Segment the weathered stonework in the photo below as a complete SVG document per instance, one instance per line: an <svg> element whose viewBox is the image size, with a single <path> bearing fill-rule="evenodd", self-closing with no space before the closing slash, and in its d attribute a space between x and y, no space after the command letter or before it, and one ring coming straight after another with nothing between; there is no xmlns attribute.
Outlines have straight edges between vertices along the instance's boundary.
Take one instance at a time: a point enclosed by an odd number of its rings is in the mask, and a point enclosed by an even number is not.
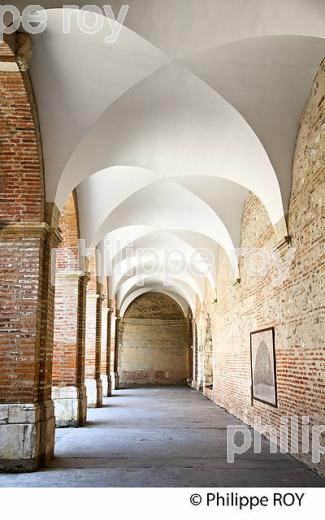
<svg viewBox="0 0 325 520"><path fill-rule="evenodd" d="M40 408L38 404L0 404L0 470L16 472L23 471L32 471L37 469L39 463L40 443Z"/></svg>
<svg viewBox="0 0 325 520"><path fill-rule="evenodd" d="M52 387L52 398L54 403L55 413L55 421L56 427L76 427L85 425L87 414L87 401L86 388L83 384L78 387L74 386L58 387Z"/></svg>

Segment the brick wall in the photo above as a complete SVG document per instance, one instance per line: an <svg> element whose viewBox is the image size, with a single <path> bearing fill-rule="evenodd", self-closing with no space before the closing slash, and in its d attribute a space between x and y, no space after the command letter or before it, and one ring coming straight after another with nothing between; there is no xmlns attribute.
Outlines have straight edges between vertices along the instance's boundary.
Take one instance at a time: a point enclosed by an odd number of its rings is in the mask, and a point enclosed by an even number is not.
<svg viewBox="0 0 325 520"><path fill-rule="evenodd" d="M98 407L102 406L103 388L101 373L101 351L102 329L102 305L105 298L102 286L98 281L96 274L96 258L95 254L89 258L89 269L90 278L87 286L86 307L86 327L85 350L85 375L87 391L87 401L89 407Z"/></svg>
<svg viewBox="0 0 325 520"><path fill-rule="evenodd" d="M14 52L14 37L0 43L0 183L0 364L2 368L0 376L0 402L36 402L39 398L40 343L41 339L41 308L43 253L46 230L42 223L44 219L44 203L42 162L38 140L38 124L28 75L19 71L18 67L9 72L4 71L7 65L16 66Z"/></svg>
<svg viewBox="0 0 325 520"><path fill-rule="evenodd" d="M292 193L288 217L288 229L296 252L287 277L282 284L274 285L275 267L271 267L266 275L254 278L246 272L243 258L240 263L241 284L232 287L228 260L224 252L220 249L217 282L218 304L212 306L212 294L206 289L205 316L208 311L211 317L214 357L214 386L209 395L213 400L246 422L252 424L254 417L260 416L263 424L268 423L276 427L279 435L280 416L309 416L311 425L325 424L325 409L324 288L324 251L321 246L324 237L323 212L324 205L325 155L325 63L323 62L314 83L310 99L305 109L297 141L292 174ZM255 400L251 404L250 332L270 326L275 327L275 345L278 404L277 409ZM243 211L241 246L248 248L264 248L269 254L276 245L276 238L265 209L255 196L249 194ZM310 453L296 455L319 472L325 475L325 463L313 464ZM197 314L198 319L200 310L198 305Z"/></svg>
<svg viewBox="0 0 325 520"><path fill-rule="evenodd" d="M40 268L43 252L42 238L12 236L7 238L1 235L0 250L0 355L0 402L36 402L38 398L39 371L40 353L40 313L41 309L40 294L41 287Z"/></svg>
<svg viewBox="0 0 325 520"><path fill-rule="evenodd" d="M95 256L92 256L89 260L89 267L90 279L87 286L86 320L86 363L85 367L86 379L95 379L96 375L96 318L97 296L97 282L96 275Z"/></svg>
<svg viewBox="0 0 325 520"><path fill-rule="evenodd" d="M51 394L53 332L53 307L54 291L50 281L50 250L60 242L60 235L57 228L58 216L57 208L52 204L45 206L42 157L37 117L28 72L21 73L15 60L15 34L0 44L0 133L1 137L0 160L0 338L0 411L1 415L0 426L1 433L0 470L10 470L19 471L36 468L52 456L54 445L54 425L53 404L50 398Z"/></svg>
<svg viewBox="0 0 325 520"><path fill-rule="evenodd" d="M155 293L146 293L135 300L127 310L120 325L119 362L118 370L120 387L148 384L183 384L187 378L187 357L188 335L188 324L177 304L166 295Z"/></svg>
<svg viewBox="0 0 325 520"><path fill-rule="evenodd" d="M4 72L0 66L0 118L1 122L0 131L1 142L0 151L0 224L6 224L14 222L41 222L44 217L44 195L42 158L40 147L39 130L31 84L27 73L21 73L18 68L16 72ZM14 64L14 52L7 43L3 42L0 45L0 61ZM11 45L14 49L14 41Z"/></svg>
<svg viewBox="0 0 325 520"><path fill-rule="evenodd" d="M79 237L77 208L75 195L71 193L66 203L60 218L59 223L63 239L61 244L57 251L56 260L55 300L54 321L53 373L53 386L66 386L76 384L78 374L77 355L78 300L79 288L79 277L77 273L67 272L68 269L77 269L78 247L78 241Z"/></svg>
<svg viewBox="0 0 325 520"><path fill-rule="evenodd" d="M101 349L100 370L101 378L103 386L103 395L108 396L110 393L108 376L110 371L109 361L109 357L110 350L108 346L108 292L107 277L101 285L101 290L103 298L101 310Z"/></svg>

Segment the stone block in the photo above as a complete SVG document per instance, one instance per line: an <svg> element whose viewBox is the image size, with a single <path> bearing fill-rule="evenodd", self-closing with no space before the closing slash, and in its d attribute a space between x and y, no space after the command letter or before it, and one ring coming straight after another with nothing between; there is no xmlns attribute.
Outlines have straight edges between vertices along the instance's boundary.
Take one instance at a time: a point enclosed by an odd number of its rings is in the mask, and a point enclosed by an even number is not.
<svg viewBox="0 0 325 520"><path fill-rule="evenodd" d="M8 422L9 412L9 405L7 404L0 404L0 424L4 424Z"/></svg>
<svg viewBox="0 0 325 520"><path fill-rule="evenodd" d="M15 405L10 405L9 409L9 413L8 422L11 424L15 423L26 424L32 424L38 422L40 417L40 412L39 408L34 405L22 404L13 404Z"/></svg>

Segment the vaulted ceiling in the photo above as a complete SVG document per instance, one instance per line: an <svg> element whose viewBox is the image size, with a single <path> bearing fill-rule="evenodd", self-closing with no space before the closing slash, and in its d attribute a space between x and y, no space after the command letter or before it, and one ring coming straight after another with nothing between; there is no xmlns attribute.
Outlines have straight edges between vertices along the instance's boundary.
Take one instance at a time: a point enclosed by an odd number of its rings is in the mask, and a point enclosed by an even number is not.
<svg viewBox="0 0 325 520"><path fill-rule="evenodd" d="M78 195L81 235L89 245L103 250L105 241L114 244L114 256L109 259L113 290L122 309L143 291L162 290L176 299L186 313L186 304L193 309L196 297L202 300L204 279L214 286L216 250L220 245L231 259L234 278L238 276L238 268L233 259L233 249L239 247L242 210L248 191L253 192L263 203L274 227L281 223L283 234L291 187L291 166L299 123L315 72L325 53L325 2L319 0L206 0L131 0L124 24L120 26L116 43L105 43L105 36L110 34L112 21L104 15L102 29L95 34L85 34L78 27L78 10L69 10L70 33L62 34L63 17L62 2L46 1L48 22L46 31L33 37L32 79L39 113L45 166L47 199L62 209L69 193L76 187ZM173 265L161 264L158 271L148 273L148 257L136 255L136 250L152 247L162 258L167 249L178 249L184 253L182 272ZM191 268L201 262L208 266L203 277ZM115 17L124 2L110 1ZM126 247L133 249L131 263L124 260ZM213 267L204 256L202 250L210 251ZM86 19L91 25L95 15L89 12ZM18 1L18 8L28 3ZM97 1L99 7L106 3Z"/></svg>

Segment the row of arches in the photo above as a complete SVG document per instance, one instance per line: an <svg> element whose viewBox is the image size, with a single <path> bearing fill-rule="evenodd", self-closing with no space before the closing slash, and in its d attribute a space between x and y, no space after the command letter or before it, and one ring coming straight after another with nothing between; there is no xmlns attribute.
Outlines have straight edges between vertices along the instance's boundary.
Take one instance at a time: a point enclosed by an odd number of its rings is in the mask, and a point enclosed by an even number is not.
<svg viewBox="0 0 325 520"><path fill-rule="evenodd" d="M300 118L314 74L324 54L324 29L320 21L325 8L317 1L312 2L312 16L307 16L302 2L291 17L292 0L283 1L278 23L269 22L259 1L251 12L242 1L210 2L200 11L194 1L181 6L196 24L210 16L220 24L220 32L210 29L201 34L200 44L176 37L173 30L166 40L153 19L151 10L159 7L163 19L170 20L171 10L157 0L150 5L148 17L143 16L143 7L120 28L120 37L112 46L102 47L103 32L87 36L78 30L77 10L70 11L71 33L61 35L63 12L57 2L50 2L47 30L32 38L33 55L29 73L18 68L16 35L7 36L0 44L1 117L4 141L1 168L1 300L3 309L0 360L2 367L0 392L3 433L0 455L1 468L18 471L36 469L53 456L54 426L85 425L87 406L101 406L102 398L119 385L119 346L128 309L140 298L159 293L173 300L186 320L187 366L187 380L212 397L216 380L213 331L216 325L211 308L235 281L238 288L242 266L235 252L241 245L245 205L258 209L249 225L257 227L260 214L265 228L261 233L285 247L295 225L286 220L291 190L291 165ZM220 258L230 272L216 287ZM229 17L229 9L239 9L240 23ZM322 96L313 110L321 120ZM245 277L247 292L255 297L254 290ZM270 2L265 9L279 9L276 2ZM14 450L10 438L18 439Z"/></svg>
<svg viewBox="0 0 325 520"><path fill-rule="evenodd" d="M31 65L31 74L37 99L41 124L46 175L46 197L61 209L69 193L78 185L82 235L90 245L97 246L116 226L116 221L145 226L152 224L152 209L161 199L169 200L163 206L172 221L170 230L188 231L201 234L229 251L239 246L241 217L244 200L249 190L257 195L264 204L281 240L287 233L285 220L291 188L290 171L298 123L307 95L311 78L324 52L323 34L316 17L306 17L303 4L296 13L296 28L292 26L289 4L282 7L281 28L263 18L263 24L251 19L248 13L242 13L247 23L246 29L234 33L228 22L222 32L228 34L227 39L213 34L204 37L195 53L187 37L185 47L179 56L180 40L169 42L155 35L156 22L149 13L158 8L167 22L171 14L165 5L151 6L147 16L152 20L152 27L144 29L141 4L120 29L118 41L96 52L105 31L105 25L99 34L84 36L78 26L78 10L63 10L53 1L53 8L47 10L47 30L33 38L34 55ZM192 1L181 14L191 13L197 24L206 20L207 11L225 19L225 10L217 2L199 12ZM179 204L193 208L200 217L200 222L184 222L179 212ZM152 227L161 231L166 225L166 215L160 211L160 216ZM63 18L69 15L70 33L61 37ZM239 93L235 86L241 80L246 87ZM234 259L234 278L239 278L238 267ZM89 87L93 94L91 103L86 103ZM93 57L91 71L86 60L90 53ZM262 66L263 62L272 63L272 67ZM235 61L238 65L235 71L231 64ZM257 14L262 7L256 2ZM56 77L65 79L57 84ZM112 6L118 12L118 2ZM57 59L64 52L65 59Z"/></svg>

